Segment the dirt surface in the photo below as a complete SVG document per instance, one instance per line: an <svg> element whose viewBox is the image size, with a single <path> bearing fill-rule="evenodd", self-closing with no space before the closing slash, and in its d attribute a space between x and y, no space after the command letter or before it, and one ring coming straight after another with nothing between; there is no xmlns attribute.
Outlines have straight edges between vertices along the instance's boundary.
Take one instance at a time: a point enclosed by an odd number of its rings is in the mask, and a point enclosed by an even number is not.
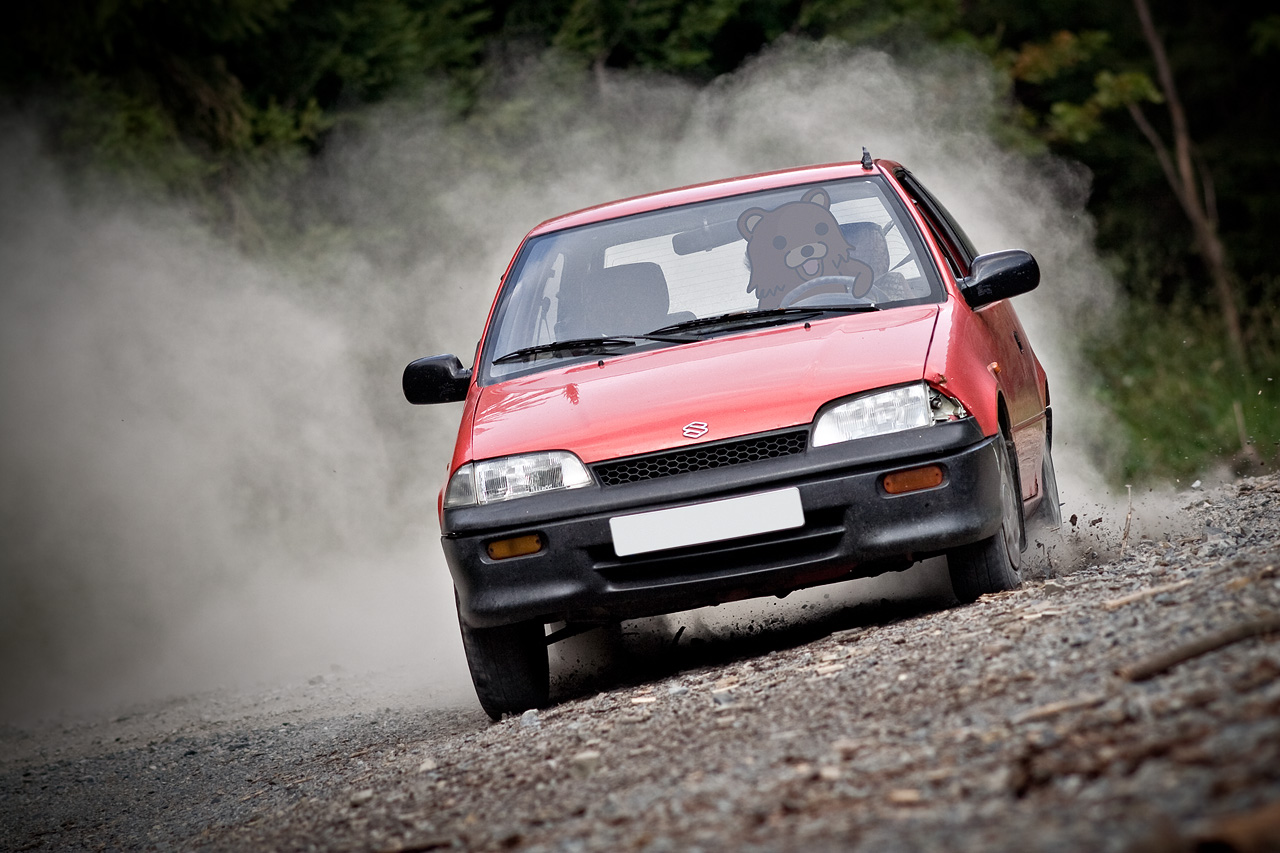
<svg viewBox="0 0 1280 853"><path fill-rule="evenodd" d="M565 667L557 682L558 705L492 724L467 696L425 698L388 676L331 676L269 691L187 697L116 718L0 729L0 850L653 850L1276 850L1280 840L1280 478L1268 476L1178 495L1167 536L1112 538L1107 558L1076 556L1033 570L1021 589L957 608L944 594L836 607L808 620L748 626L735 634L692 642L689 635L649 628L615 643L609 664L588 674ZM1076 517L1065 536L1085 543L1094 519Z"/></svg>

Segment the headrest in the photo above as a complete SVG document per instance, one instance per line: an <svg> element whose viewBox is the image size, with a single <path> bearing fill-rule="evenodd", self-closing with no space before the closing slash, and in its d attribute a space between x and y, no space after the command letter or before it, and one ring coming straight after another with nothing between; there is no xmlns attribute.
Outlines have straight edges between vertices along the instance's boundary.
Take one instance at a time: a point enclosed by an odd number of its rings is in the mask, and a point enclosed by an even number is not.
<svg viewBox="0 0 1280 853"><path fill-rule="evenodd" d="M665 277L660 266L650 261L603 268L593 276L593 301L597 303L594 311L607 313L609 324L613 333L641 333L652 330L666 319L669 309L669 294Z"/></svg>
<svg viewBox="0 0 1280 853"><path fill-rule="evenodd" d="M840 225L840 227L846 241L852 248L854 256L868 264L878 279L889 271L890 257L888 246L884 234L879 226L871 222L854 222Z"/></svg>

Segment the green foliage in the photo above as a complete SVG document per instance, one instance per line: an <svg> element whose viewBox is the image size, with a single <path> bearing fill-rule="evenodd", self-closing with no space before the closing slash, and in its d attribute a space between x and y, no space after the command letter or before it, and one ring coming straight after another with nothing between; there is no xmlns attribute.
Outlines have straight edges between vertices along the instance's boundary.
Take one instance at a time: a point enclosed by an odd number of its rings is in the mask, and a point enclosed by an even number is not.
<svg viewBox="0 0 1280 853"><path fill-rule="evenodd" d="M1273 14L1253 22L1250 26L1249 33L1252 40L1252 46L1253 52L1260 55L1272 51L1280 51L1280 15Z"/></svg>
<svg viewBox="0 0 1280 853"><path fill-rule="evenodd" d="M692 4L685 7L678 27L668 35L663 44L663 53L671 68L681 71L704 68L710 65L714 58L714 44L717 37L739 12L746 0L710 0L704 3Z"/></svg>
<svg viewBox="0 0 1280 853"><path fill-rule="evenodd" d="M574 0L552 42L554 46L568 54L581 56L590 64L604 64L620 46L626 44L630 49L630 64L651 66L661 59L661 45L677 25L682 5L676 0Z"/></svg>
<svg viewBox="0 0 1280 853"><path fill-rule="evenodd" d="M1042 133L1050 142L1067 141L1081 146L1105 129L1102 119L1104 112L1147 103L1163 103L1164 99L1145 72L1116 73L1102 70L1095 76L1095 89L1088 99L1079 104L1063 101L1053 103Z"/></svg>
<svg viewBox="0 0 1280 853"><path fill-rule="evenodd" d="M551 38L552 45L566 54L582 58L587 64L645 68L708 77L721 68L722 39L726 32L740 26L751 13L750 4L742 0L576 0L570 6Z"/></svg>
<svg viewBox="0 0 1280 853"><path fill-rule="evenodd" d="M1066 71L1094 59L1109 42L1110 38L1107 33L1096 31L1073 32L1059 29L1047 42L1031 42L1023 44L1017 51L1006 51L1000 57L1013 78L1038 85L1050 82Z"/></svg>
<svg viewBox="0 0 1280 853"><path fill-rule="evenodd" d="M24 4L21 27L5 36L0 53L0 81L11 96L64 95L90 77L119 94L123 101L162 113L177 134L213 154L316 141L326 123L320 113L377 100L398 88L443 73L470 82L483 57L483 27L490 14L478 0L191 0L185 2L102 0L65 9L51 4Z"/></svg>
<svg viewBox="0 0 1280 853"><path fill-rule="evenodd" d="M1068 141L1082 145L1102 130L1101 111L1095 102L1087 102L1079 105L1063 101L1052 104L1042 134L1049 141Z"/></svg>
<svg viewBox="0 0 1280 853"><path fill-rule="evenodd" d="M1092 91L1074 89L1087 96L1076 100L1060 99L1049 101L1047 111L1041 115L1030 112L1030 124L1047 141L1084 145L1107 129L1103 121L1104 112L1146 103L1162 103L1164 98L1145 71L1118 72L1105 68L1094 75ZM1107 32L1091 31L1073 32L1060 29L1048 41L1023 43L1016 51L1005 51L997 56L997 61L1015 81L1046 87L1097 65L1099 57L1111 43L1111 37Z"/></svg>
<svg viewBox="0 0 1280 853"><path fill-rule="evenodd" d="M480 62L484 42L477 31L489 16L476 0L445 0L433 3L426 0L294 0L288 15L262 37L246 41L238 52L236 67L252 99L259 102L271 96L288 107L314 99L325 110L379 100L403 86L415 84L437 73L465 75Z"/></svg>
<svg viewBox="0 0 1280 853"><path fill-rule="evenodd" d="M1271 471L1280 461L1280 363L1273 348L1254 378L1231 374L1221 343L1222 331L1219 319L1191 300L1181 300L1174 306L1161 305L1150 297L1134 299L1108 338L1092 341L1087 354L1096 371L1094 393L1119 424L1120 434L1107 436L1119 466L1111 475L1120 483L1194 477L1220 461L1227 461L1242 471L1259 472L1261 462ZM1244 426L1246 442L1241 441L1240 423Z"/></svg>
<svg viewBox="0 0 1280 853"><path fill-rule="evenodd" d="M1010 73L1017 113L1025 127L1038 134L1052 152L1087 165L1095 177L1088 208L1098 222L1099 247L1125 269L1142 269L1156 277L1158 299L1166 304L1177 291L1206 276L1204 264L1195 251L1189 222L1167 183L1150 145L1125 107L1159 102L1154 85L1154 64L1131 4L1086 0L1070 4L1030 4L1016 0L977 0L966 6L962 26L993 37L997 62ZM1243 306L1263 304L1259 282L1269 280L1278 267L1266 224L1280 217L1280 163L1273 140L1280 134L1280 89L1260 82L1280 77L1280 18L1244 0L1223 0L1211 5L1181 0L1152 4L1156 25L1166 46L1195 147L1196 164L1212 177L1219 231L1241 281ZM1169 117L1164 109L1145 110L1156 132L1170 139ZM1125 286L1148 280L1125 277Z"/></svg>
<svg viewBox="0 0 1280 853"><path fill-rule="evenodd" d="M96 75L84 74L69 80L65 97L51 107L51 119L57 131L57 145L66 160L84 169L102 169L110 173L130 175L141 183L144 192L158 194L175 190L189 196L200 196L207 179L216 171L216 166L201 156L183 141L173 117L152 100L132 93Z"/></svg>
<svg viewBox="0 0 1280 853"><path fill-rule="evenodd" d="M51 118L52 146L86 175L103 170L145 192L168 193L196 203L211 224L228 230L247 246L261 245L265 234L290 220L274 192L305 169L307 157L322 148L325 135L347 112L433 78L452 79L455 108L464 108L478 84L489 10L478 0L101 0L74 4L22 4L17 27L0 35L0 91L16 102L33 104Z"/></svg>
<svg viewBox="0 0 1280 853"><path fill-rule="evenodd" d="M1163 103L1164 99L1155 85L1146 73L1137 71L1119 73L1103 70L1095 78L1095 93L1092 100L1103 109L1114 109L1142 103Z"/></svg>
<svg viewBox="0 0 1280 853"><path fill-rule="evenodd" d="M818 40L832 37L848 44L873 46L906 54L930 49L938 43L973 40L959 25L960 5L956 0L807 0L803 2L748 3L743 0L572 0L563 6L558 17L538 14L528 8L532 3L515 3L507 13L507 22L523 21L522 32L542 30L549 44L589 65L654 69L705 79L731 71L747 58L783 35L800 36Z"/></svg>
<svg viewBox="0 0 1280 853"><path fill-rule="evenodd" d="M891 48L910 53L913 46L956 40L963 31L959 28L960 4L955 0L812 0L802 6L796 22L804 32L821 37L834 37L855 45L871 45Z"/></svg>

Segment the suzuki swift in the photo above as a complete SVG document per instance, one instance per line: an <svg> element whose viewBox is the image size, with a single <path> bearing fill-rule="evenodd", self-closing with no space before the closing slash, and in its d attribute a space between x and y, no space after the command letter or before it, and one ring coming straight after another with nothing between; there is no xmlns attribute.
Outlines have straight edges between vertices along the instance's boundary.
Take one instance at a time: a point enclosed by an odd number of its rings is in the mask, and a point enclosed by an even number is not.
<svg viewBox="0 0 1280 853"><path fill-rule="evenodd" d="M417 359L403 373L403 391L411 403L464 402L458 436L439 506L443 548L452 577L465 652L481 706L493 719L549 701L548 644L587 627L902 570L923 559L945 554L956 597L962 602L1017 586L1027 524L1058 525L1060 513L1051 456L1052 420L1047 379L1009 299L1037 287L1041 273L1032 255L1016 249L980 254L951 215L906 168L865 154L860 161L742 177L619 201L545 221L525 237L504 274L470 370L451 354Z"/></svg>

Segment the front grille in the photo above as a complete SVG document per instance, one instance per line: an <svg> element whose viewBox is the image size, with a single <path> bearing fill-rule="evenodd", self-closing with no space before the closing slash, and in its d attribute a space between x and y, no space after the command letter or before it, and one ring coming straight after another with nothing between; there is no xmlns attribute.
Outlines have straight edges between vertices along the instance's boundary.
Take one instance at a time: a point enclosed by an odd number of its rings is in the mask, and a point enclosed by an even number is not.
<svg viewBox="0 0 1280 853"><path fill-rule="evenodd" d="M804 452L807 446L808 429L768 434L694 446L648 455L608 461L592 467L599 483L605 486L617 485L792 455Z"/></svg>

